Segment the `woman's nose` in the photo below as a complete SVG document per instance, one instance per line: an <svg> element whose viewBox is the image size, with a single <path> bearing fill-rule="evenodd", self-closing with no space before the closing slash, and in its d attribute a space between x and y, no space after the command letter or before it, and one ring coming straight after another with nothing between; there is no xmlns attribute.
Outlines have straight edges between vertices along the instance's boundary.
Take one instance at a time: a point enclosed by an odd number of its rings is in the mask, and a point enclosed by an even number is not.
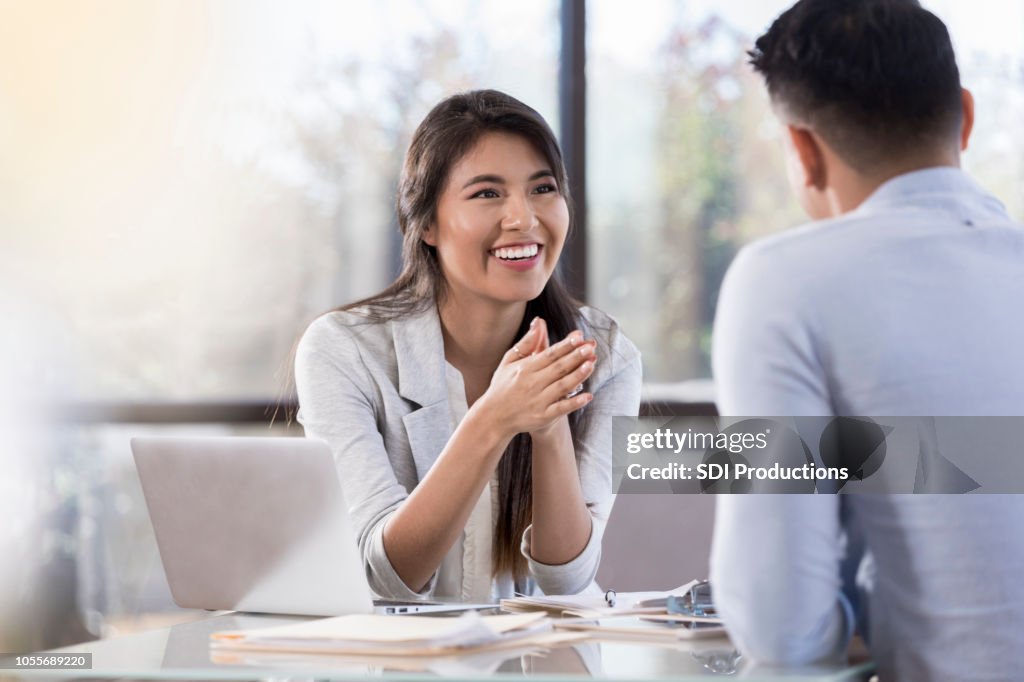
<svg viewBox="0 0 1024 682"><path fill-rule="evenodd" d="M502 229L512 230L527 231L538 225L538 221L535 213L527 197L511 198L507 204L507 210L501 224Z"/></svg>

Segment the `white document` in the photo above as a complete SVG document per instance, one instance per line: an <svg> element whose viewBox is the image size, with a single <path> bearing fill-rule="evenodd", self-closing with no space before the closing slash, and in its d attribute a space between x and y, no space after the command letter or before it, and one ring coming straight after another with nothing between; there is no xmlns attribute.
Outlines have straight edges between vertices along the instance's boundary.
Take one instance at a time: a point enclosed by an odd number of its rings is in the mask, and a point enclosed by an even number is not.
<svg viewBox="0 0 1024 682"><path fill-rule="evenodd" d="M317 653L393 655L426 655L500 645L528 644L531 638L550 639L540 635L551 634L550 624L542 612L512 615L482 616L475 612L469 612L458 618L436 618L415 616L351 615L317 620L297 624L253 630L218 632L211 635L211 645L216 649Z"/></svg>

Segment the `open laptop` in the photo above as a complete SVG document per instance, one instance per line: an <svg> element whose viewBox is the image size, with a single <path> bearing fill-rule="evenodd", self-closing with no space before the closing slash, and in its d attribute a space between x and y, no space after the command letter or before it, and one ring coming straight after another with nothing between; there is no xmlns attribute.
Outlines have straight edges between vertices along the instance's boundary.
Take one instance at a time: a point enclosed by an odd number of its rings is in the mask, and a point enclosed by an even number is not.
<svg viewBox="0 0 1024 682"><path fill-rule="evenodd" d="M287 614L327 616L361 613L413 613L484 608L494 605L432 602L374 602L329 447L322 441L300 438L137 437L130 442L172 597L180 607Z"/></svg>

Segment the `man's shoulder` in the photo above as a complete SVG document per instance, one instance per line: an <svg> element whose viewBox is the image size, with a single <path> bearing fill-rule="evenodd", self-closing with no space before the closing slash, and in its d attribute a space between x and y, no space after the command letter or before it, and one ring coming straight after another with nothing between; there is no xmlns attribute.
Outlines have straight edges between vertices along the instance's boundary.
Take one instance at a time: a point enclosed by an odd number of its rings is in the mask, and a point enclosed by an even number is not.
<svg viewBox="0 0 1024 682"><path fill-rule="evenodd" d="M833 218L809 222L782 232L755 240L741 248L730 267L730 277L749 286L767 287L765 293L782 292L805 299L822 294L832 285L845 287L878 269L911 264L923 243L938 236L941 231L937 224L914 214L915 207L907 206L881 212L852 212Z"/></svg>
<svg viewBox="0 0 1024 682"><path fill-rule="evenodd" d="M759 238L743 246L736 255L730 265L723 287L734 291L741 290L745 295L767 300L783 295L788 299L806 293L810 283L821 283L824 275L836 270L829 262L834 256L837 233L848 228L848 221L841 220L816 221L792 228L780 233Z"/></svg>
<svg viewBox="0 0 1024 682"><path fill-rule="evenodd" d="M869 236L872 227L878 225L879 220L852 214L847 214L839 217L808 222L785 230L779 233L759 238L743 247L738 255L747 260L767 260L775 262L799 261L794 265L808 266L806 259L811 258L816 262L823 258L841 255L835 253L835 247L839 245L848 246L857 242L864 243Z"/></svg>

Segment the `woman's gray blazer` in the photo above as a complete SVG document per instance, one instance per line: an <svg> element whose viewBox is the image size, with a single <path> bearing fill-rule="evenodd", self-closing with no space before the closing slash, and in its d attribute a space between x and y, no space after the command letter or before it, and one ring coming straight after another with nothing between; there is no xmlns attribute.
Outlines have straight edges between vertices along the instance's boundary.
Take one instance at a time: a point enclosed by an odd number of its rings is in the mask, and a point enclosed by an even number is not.
<svg viewBox="0 0 1024 682"><path fill-rule="evenodd" d="M379 595L390 598L420 598L433 592L437 574L420 594L412 592L397 575L384 550L382 537L385 522L426 474L451 437L451 411L448 402L443 341L436 306L427 311L383 323L371 322L354 312L332 312L319 317L308 327L297 348L295 375L300 408L298 418L308 437L325 440L333 454L371 587ZM611 318L593 308L582 309L584 336L598 339L596 369L587 384L595 399L585 408L589 413L578 456L581 486L593 518L592 536L583 552L564 565L548 565L537 562L529 554L529 528L524 536L523 551L538 587L546 594L578 593L594 580L600 558L602 535L613 503L611 416L638 414L641 383L640 354Z"/></svg>

